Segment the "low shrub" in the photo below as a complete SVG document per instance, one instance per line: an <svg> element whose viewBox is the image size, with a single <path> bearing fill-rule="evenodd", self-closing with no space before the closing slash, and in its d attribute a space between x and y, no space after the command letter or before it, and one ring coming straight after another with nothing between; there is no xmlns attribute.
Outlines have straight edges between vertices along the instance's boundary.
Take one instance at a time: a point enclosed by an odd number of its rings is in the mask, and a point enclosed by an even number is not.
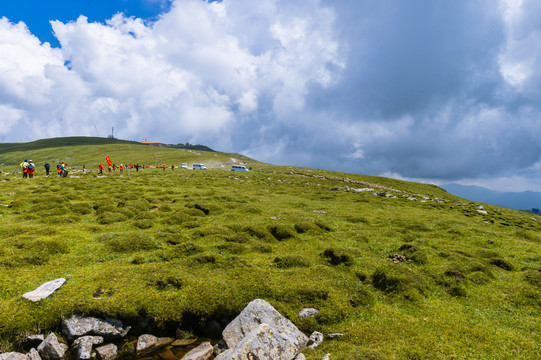
<svg viewBox="0 0 541 360"><path fill-rule="evenodd" d="M307 267L310 265L308 261L297 255L288 255L284 256L276 257L273 262L279 268L285 269L289 268L298 267Z"/></svg>
<svg viewBox="0 0 541 360"><path fill-rule="evenodd" d="M410 260L415 263L420 264L425 264L427 261L427 257L426 253L417 246L410 243L406 243L401 246L398 250L402 255L406 256L407 259Z"/></svg>
<svg viewBox="0 0 541 360"><path fill-rule="evenodd" d="M329 248L324 251L323 256L331 265L338 265L343 264L350 267L353 263L353 256L348 250L342 249L333 248Z"/></svg>
<svg viewBox="0 0 541 360"><path fill-rule="evenodd" d="M153 221L149 219L137 219L139 220L135 220L133 223L134 226L140 229L147 229L152 227L153 225Z"/></svg>
<svg viewBox="0 0 541 360"><path fill-rule="evenodd" d="M532 285L539 287L541 287L541 268L536 268L532 269L527 269L524 276L526 281Z"/></svg>
<svg viewBox="0 0 541 360"><path fill-rule="evenodd" d="M318 232L322 229L313 223L309 222L301 222L303 223L298 223L294 225L295 231L299 234L301 234L309 232Z"/></svg>
<svg viewBox="0 0 541 360"><path fill-rule="evenodd" d="M241 254L245 252L246 252L246 248L243 244L228 242L227 243L221 244L217 246L218 249L233 254Z"/></svg>
<svg viewBox="0 0 541 360"><path fill-rule="evenodd" d="M514 268L513 264L506 260L502 258L495 258L489 260L489 263L502 269L507 271L511 271L515 269Z"/></svg>
<svg viewBox="0 0 541 360"><path fill-rule="evenodd" d="M321 229L327 232L331 232L332 230L332 228L326 223L320 220L319 220L313 223Z"/></svg>
<svg viewBox="0 0 541 360"><path fill-rule="evenodd" d="M376 269L372 276L372 283L374 287L386 293L391 293L399 295L410 300L416 300L423 290L423 285L419 283L419 279L404 266L390 266L386 267L380 267Z"/></svg>
<svg viewBox="0 0 541 360"><path fill-rule="evenodd" d="M260 253L272 253L273 250L271 246L267 244L257 244L253 246L253 250Z"/></svg>
<svg viewBox="0 0 541 360"><path fill-rule="evenodd" d="M269 226L269 233L276 239L276 240L281 241L296 237L295 236L295 232L289 226L283 225L273 225Z"/></svg>
<svg viewBox="0 0 541 360"><path fill-rule="evenodd" d="M109 249L115 252L121 253L130 252L150 250L158 248L158 245L155 240L146 234L137 234L125 234L113 238L107 241L106 244Z"/></svg>
<svg viewBox="0 0 541 360"><path fill-rule="evenodd" d="M99 215L97 219L97 222L101 224L110 224L118 222L126 221L128 218L127 216L121 213L113 212L104 212Z"/></svg>
<svg viewBox="0 0 541 360"><path fill-rule="evenodd" d="M263 227L258 225L251 225L245 227L244 230L246 233L253 237L255 237L259 239L264 239L269 237L269 231Z"/></svg>
<svg viewBox="0 0 541 360"><path fill-rule="evenodd" d="M239 233L226 237L226 241L230 242L239 243L246 243L252 240L252 238L249 234L245 233Z"/></svg>

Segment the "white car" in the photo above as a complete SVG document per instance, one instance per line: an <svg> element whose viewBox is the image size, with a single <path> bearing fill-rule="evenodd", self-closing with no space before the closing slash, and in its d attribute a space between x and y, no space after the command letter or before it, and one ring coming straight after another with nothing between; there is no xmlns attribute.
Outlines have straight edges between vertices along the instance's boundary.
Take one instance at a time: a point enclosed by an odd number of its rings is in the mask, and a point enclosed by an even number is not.
<svg viewBox="0 0 541 360"><path fill-rule="evenodd" d="M247 172L249 171L245 166L241 165L232 165L231 170L232 171L236 171Z"/></svg>
<svg viewBox="0 0 541 360"><path fill-rule="evenodd" d="M187 163L182 163L181 168L186 169L188 169L188 167Z"/></svg>
<svg viewBox="0 0 541 360"><path fill-rule="evenodd" d="M192 169L196 169L205 170L208 168L203 164L197 163L194 163L192 167Z"/></svg>

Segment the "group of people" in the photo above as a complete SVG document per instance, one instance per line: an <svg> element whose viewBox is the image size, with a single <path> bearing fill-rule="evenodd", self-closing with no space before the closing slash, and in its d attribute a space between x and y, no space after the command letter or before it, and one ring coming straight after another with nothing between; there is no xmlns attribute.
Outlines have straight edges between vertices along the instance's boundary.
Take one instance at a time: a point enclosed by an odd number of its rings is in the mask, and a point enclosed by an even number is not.
<svg viewBox="0 0 541 360"><path fill-rule="evenodd" d="M22 170L23 178L33 178L35 173L35 165L32 160L25 159L20 165ZM68 172L66 168L68 164L62 163L57 164L57 173L59 177L66 177ZM50 164L46 161L44 165L46 176L49 176L50 172Z"/></svg>

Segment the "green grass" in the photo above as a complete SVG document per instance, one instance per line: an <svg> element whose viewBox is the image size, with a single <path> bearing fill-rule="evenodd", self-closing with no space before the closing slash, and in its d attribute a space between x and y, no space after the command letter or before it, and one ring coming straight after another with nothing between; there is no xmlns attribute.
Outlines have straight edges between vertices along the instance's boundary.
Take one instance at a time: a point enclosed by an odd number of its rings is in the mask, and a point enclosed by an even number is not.
<svg viewBox="0 0 541 360"><path fill-rule="evenodd" d="M220 167L207 171L146 169L112 173L105 178L95 178L97 165L108 153L116 163L133 161L150 165L200 162L230 164L236 154L192 152L181 149L156 148L132 143L111 143L57 146L56 141L48 141L48 147L7 148L0 156L4 171L14 171L25 157L37 163L50 159L66 159L73 175L84 164L95 171L89 174L77 173L78 178L45 177L40 166L35 178L23 180L19 174L1 175L0 179L0 213L0 351L8 351L28 333L48 329L57 329L61 318L77 313L117 317L130 321L143 314L159 326L196 327L211 319L233 318L251 299L264 298L306 332L345 333L341 339L324 341L318 349L303 351L309 360L320 359L329 351L337 359L531 359L540 357L541 263L541 217L483 204L489 215L478 213L475 205L433 186L390 179L292 167L278 167L244 158L255 171L237 174ZM67 277L67 283L48 299L33 304L20 296L57 277ZM385 198L351 190L368 186L367 182L384 188L398 198ZM298 319L297 314L303 307L315 307L321 311L315 318ZM402 255L405 261L392 261L394 255Z"/></svg>

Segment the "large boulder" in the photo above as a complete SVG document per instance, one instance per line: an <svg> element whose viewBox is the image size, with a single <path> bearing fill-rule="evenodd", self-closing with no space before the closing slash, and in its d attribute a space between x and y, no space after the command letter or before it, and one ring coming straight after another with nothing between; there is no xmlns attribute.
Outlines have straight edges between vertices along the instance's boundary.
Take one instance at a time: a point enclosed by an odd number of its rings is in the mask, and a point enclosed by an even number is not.
<svg viewBox="0 0 541 360"><path fill-rule="evenodd" d="M58 339L54 333L50 333L38 347L37 350L42 359L47 360L59 360L63 358L68 347L66 344L59 343Z"/></svg>
<svg viewBox="0 0 541 360"><path fill-rule="evenodd" d="M0 354L0 360L29 360L29 357L26 355L21 353L15 352L10 352L8 353L4 353Z"/></svg>
<svg viewBox="0 0 541 360"><path fill-rule="evenodd" d="M188 352L181 360L208 360L212 357L214 349L210 342L203 342L197 347Z"/></svg>
<svg viewBox="0 0 541 360"><path fill-rule="evenodd" d="M238 343L242 341L245 335L258 328L264 323L274 330L275 333L281 334L295 340L291 343L300 351L305 347L308 341L308 337L304 334L289 320L283 316L271 305L267 302L261 299L256 299L249 303L245 308L224 330L222 335L229 348L234 348Z"/></svg>
<svg viewBox="0 0 541 360"><path fill-rule="evenodd" d="M121 321L112 319L102 319L91 317L83 317L75 315L70 318L63 321L62 326L62 332L66 337L70 341L77 337L88 335L101 336L108 340L117 340L125 337L131 327L124 328Z"/></svg>
<svg viewBox="0 0 541 360"><path fill-rule="evenodd" d="M293 360L298 354L300 350L298 340L293 334L283 333L279 332L268 324L262 323L246 335L235 347L228 350L217 356L214 360L244 360L248 359L271 360Z"/></svg>

